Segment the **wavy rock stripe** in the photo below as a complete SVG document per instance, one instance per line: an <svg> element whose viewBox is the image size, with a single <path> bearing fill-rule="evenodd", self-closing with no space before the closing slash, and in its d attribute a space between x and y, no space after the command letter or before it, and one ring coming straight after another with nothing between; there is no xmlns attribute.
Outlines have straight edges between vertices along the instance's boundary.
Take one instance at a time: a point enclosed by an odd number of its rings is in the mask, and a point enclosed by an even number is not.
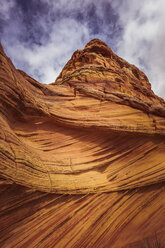
<svg viewBox="0 0 165 248"><path fill-rule="evenodd" d="M152 241L156 234L162 246L165 245L165 227L164 223L165 219L165 209L163 203L165 196L165 184L163 183L147 187L120 192L83 195L62 195L38 192L26 188L18 185L2 185L0 188L1 192L0 197L0 247L5 248L17 248L34 247L38 248L53 247L61 248L62 247L87 248L113 247L111 248L130 247L142 247L143 240L147 238Z"/></svg>

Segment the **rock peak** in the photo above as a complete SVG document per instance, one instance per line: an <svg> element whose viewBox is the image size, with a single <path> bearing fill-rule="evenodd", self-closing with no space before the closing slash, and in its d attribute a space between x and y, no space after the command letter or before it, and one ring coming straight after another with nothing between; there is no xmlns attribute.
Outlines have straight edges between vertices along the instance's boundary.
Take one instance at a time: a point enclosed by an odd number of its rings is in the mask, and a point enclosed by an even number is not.
<svg viewBox="0 0 165 248"><path fill-rule="evenodd" d="M100 45L108 47L108 45L104 42L101 40L97 38L91 40L86 44L85 48L89 46L93 46L93 45L97 46L101 46Z"/></svg>
<svg viewBox="0 0 165 248"><path fill-rule="evenodd" d="M106 43L98 39L94 39L92 40L86 45L84 50L86 50L86 52L93 53L95 53L103 56L104 57L111 58L111 57L113 53L111 49L110 49Z"/></svg>
<svg viewBox="0 0 165 248"><path fill-rule="evenodd" d="M67 84L71 85L75 88L80 88L87 87L89 92L96 92L94 93L89 93L101 98L110 100L109 95L116 97L112 99L116 102L122 102L122 104L131 106L142 110L148 113L152 112L161 116L165 116L165 104L163 100L155 95L151 89L151 85L148 80L147 76L140 70L135 66L129 63L115 54L104 42L98 39L93 39L88 43L83 50L78 50L73 54L71 58L65 66L59 76L56 80L55 84Z"/></svg>

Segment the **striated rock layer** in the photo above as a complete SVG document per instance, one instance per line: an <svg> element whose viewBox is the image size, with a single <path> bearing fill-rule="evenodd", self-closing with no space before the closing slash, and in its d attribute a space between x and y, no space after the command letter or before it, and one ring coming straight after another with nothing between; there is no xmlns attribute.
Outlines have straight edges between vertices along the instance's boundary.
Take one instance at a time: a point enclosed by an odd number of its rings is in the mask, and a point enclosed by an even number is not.
<svg viewBox="0 0 165 248"><path fill-rule="evenodd" d="M45 248L49 247L52 248L71 247L80 248L98 248L102 247L111 248L142 248L144 244L144 239L147 239L154 244L155 240L155 233L162 246L165 244L165 210L164 206L165 192L165 183L155 185L137 189L109 193L78 195L53 194L41 192L37 192L17 185L4 185L1 189L0 199L1 203L0 208L0 247L5 248L24 248L28 247Z"/></svg>
<svg viewBox="0 0 165 248"><path fill-rule="evenodd" d="M0 220L1 226L0 247L123 247L139 247L140 240L146 237L153 239L156 232L161 242L165 244L164 226L165 216L165 123L165 101L153 93L151 86L145 74L135 67L113 53L111 49L102 41L96 39L89 42L83 50L76 51L68 62L55 82L49 85L41 84L30 77L24 72L16 69L0 46L0 147L1 198L5 200L0 206L1 211ZM35 190L46 192L41 193Z"/></svg>

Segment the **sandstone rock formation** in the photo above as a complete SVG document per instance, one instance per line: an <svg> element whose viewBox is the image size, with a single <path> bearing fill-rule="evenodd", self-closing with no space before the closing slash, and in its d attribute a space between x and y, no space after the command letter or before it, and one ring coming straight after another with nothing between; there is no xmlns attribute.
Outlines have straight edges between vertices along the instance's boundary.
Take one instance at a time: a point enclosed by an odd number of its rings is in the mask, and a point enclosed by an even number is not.
<svg viewBox="0 0 165 248"><path fill-rule="evenodd" d="M0 247L135 247L139 247L140 240L147 237L153 239L155 231L161 242L165 244L165 230L164 226L165 216L165 120L165 101L153 93L151 86L145 74L137 68L116 55L104 42L94 39L88 43L83 50L76 51L68 62L55 82L49 85L41 84L20 70L16 69L1 47L0 48L0 159L1 190L0 241Z"/></svg>

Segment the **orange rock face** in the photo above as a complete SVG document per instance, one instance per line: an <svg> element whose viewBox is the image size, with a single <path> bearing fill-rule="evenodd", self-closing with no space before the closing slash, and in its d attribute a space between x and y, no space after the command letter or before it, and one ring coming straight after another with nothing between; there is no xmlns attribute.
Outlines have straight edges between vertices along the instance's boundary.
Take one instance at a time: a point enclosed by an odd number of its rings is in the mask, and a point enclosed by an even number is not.
<svg viewBox="0 0 165 248"><path fill-rule="evenodd" d="M0 220L1 226L0 243L1 247L122 247L139 247L140 241L145 238L153 239L155 231L162 244L165 244L164 226L165 216L165 120L165 101L153 93L151 86L145 74L135 67L113 53L111 49L102 41L96 39L89 42L83 50L76 51L68 62L55 82L49 85L41 84L30 77L24 72L16 69L1 47L0 48L0 147L1 199L6 199L0 207L1 211Z"/></svg>

